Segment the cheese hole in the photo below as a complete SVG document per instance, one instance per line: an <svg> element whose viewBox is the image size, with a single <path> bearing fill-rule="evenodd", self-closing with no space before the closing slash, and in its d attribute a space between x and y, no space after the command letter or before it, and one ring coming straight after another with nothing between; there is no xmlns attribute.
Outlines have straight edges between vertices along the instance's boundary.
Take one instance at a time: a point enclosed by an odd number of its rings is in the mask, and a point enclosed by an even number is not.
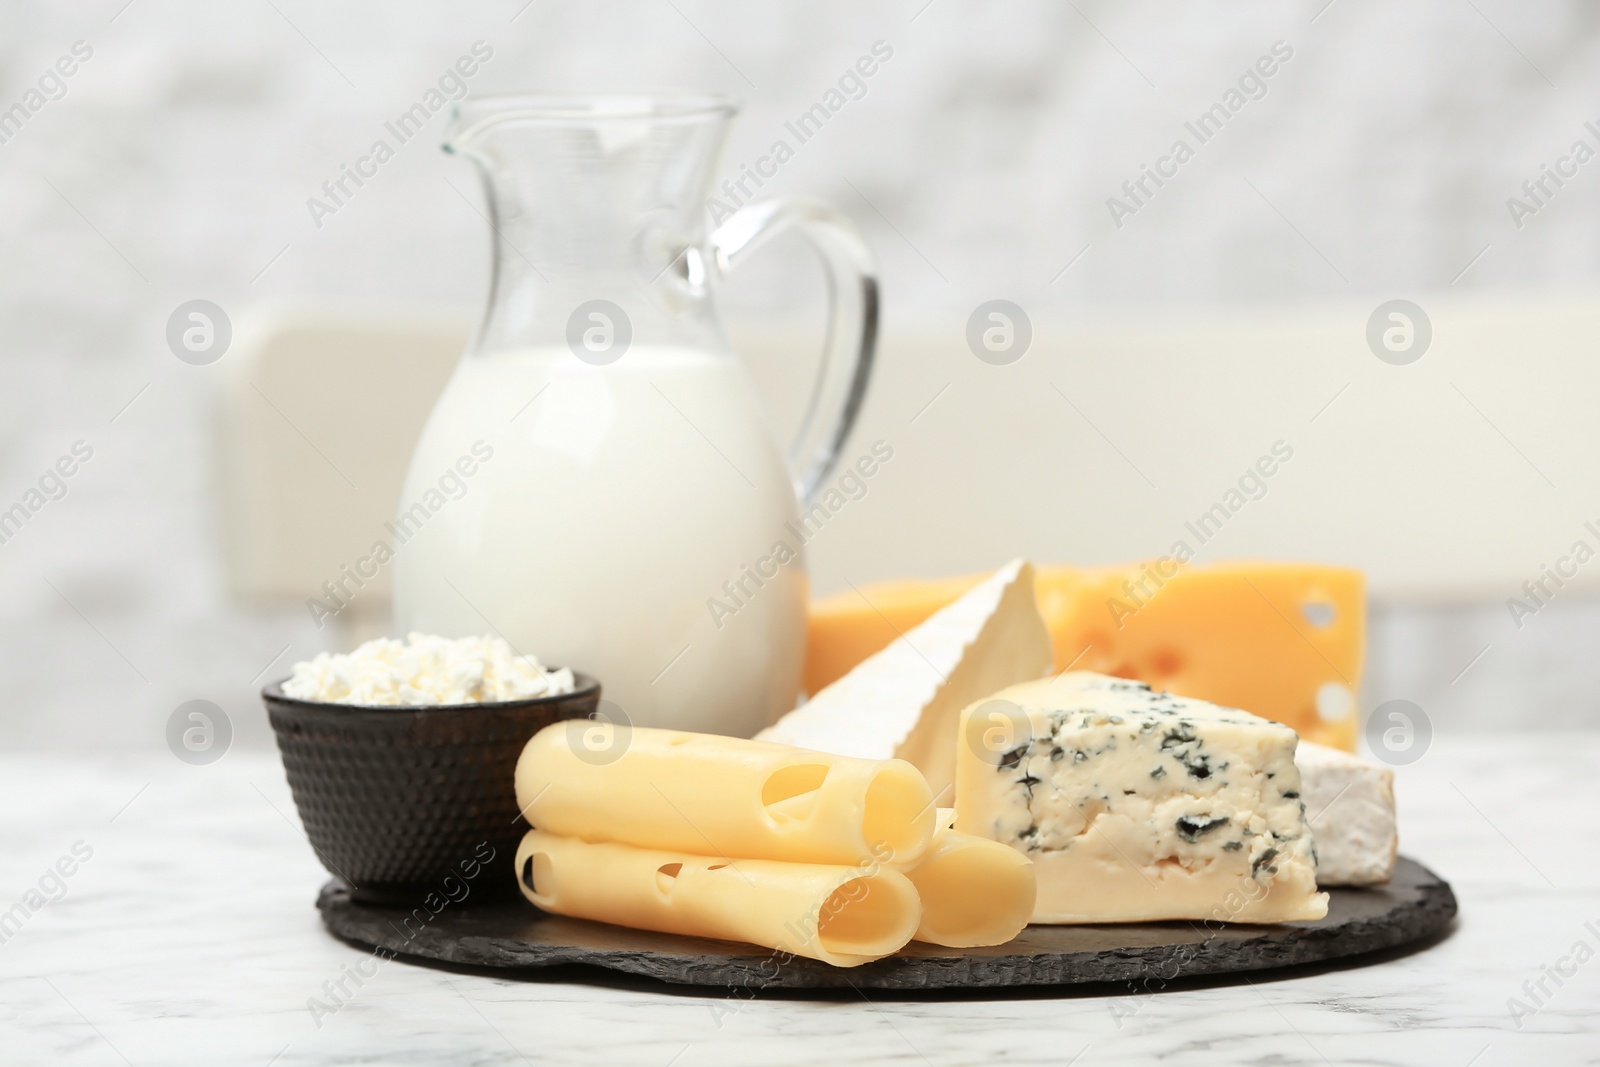
<svg viewBox="0 0 1600 1067"><path fill-rule="evenodd" d="M922 774L909 764L897 761L885 764L873 777L866 790L862 826L864 842L880 860L912 856L923 849L932 835L937 814L933 798ZM885 847L890 851L885 855L880 850Z"/></svg>
<svg viewBox="0 0 1600 1067"><path fill-rule="evenodd" d="M830 769L827 765L803 764L781 768L767 779L762 788L762 802L773 819L780 822L791 819L802 820L809 815L816 798L816 792L822 785Z"/></svg>
<svg viewBox="0 0 1600 1067"><path fill-rule="evenodd" d="M720 870L726 868L729 864L716 864L708 867L707 870L712 871Z"/></svg>
<svg viewBox="0 0 1600 1067"><path fill-rule="evenodd" d="M670 891L682 869L683 863L668 863L659 867L656 873L656 883L658 891L665 894Z"/></svg>
<svg viewBox="0 0 1600 1067"><path fill-rule="evenodd" d="M673 738L669 743L670 746L675 747L689 743L693 738L688 735L680 735Z"/></svg>
<svg viewBox="0 0 1600 1067"><path fill-rule="evenodd" d="M525 858L520 874L522 883L535 897L548 897L548 890L552 888L553 880L553 867L551 859L547 853L535 852Z"/></svg>
<svg viewBox="0 0 1600 1067"><path fill-rule="evenodd" d="M1302 605L1302 612L1306 619L1314 626L1320 628L1326 628L1334 622L1336 615L1334 604L1322 601L1311 601Z"/></svg>
<svg viewBox="0 0 1600 1067"><path fill-rule="evenodd" d="M878 955L897 948L914 933L920 913L920 904L912 884L902 877L892 881L879 876L852 878L839 886L824 902L820 910L817 925L818 942L825 951L841 956Z"/></svg>
<svg viewBox="0 0 1600 1067"><path fill-rule="evenodd" d="M1354 709L1354 696L1349 688L1339 682L1327 682L1318 688L1315 699L1317 715L1323 722L1338 722L1348 717Z"/></svg>
<svg viewBox="0 0 1600 1067"><path fill-rule="evenodd" d="M1183 661L1181 655L1176 651L1170 648L1164 648L1157 651L1154 655L1152 666L1155 674L1160 677L1169 677L1178 673L1183 669Z"/></svg>

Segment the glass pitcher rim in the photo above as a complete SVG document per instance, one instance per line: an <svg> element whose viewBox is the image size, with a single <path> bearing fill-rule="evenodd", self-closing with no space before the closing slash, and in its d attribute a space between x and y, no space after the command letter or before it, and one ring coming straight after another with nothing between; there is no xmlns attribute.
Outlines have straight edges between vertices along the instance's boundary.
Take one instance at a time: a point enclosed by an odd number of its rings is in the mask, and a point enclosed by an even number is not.
<svg viewBox="0 0 1600 1067"><path fill-rule="evenodd" d="M714 91L656 91L635 94L619 93L577 94L518 93L493 94L465 99L453 107L443 149L451 153L489 128L511 123L558 127L585 127L614 122L684 123L731 117L740 110L741 101Z"/></svg>

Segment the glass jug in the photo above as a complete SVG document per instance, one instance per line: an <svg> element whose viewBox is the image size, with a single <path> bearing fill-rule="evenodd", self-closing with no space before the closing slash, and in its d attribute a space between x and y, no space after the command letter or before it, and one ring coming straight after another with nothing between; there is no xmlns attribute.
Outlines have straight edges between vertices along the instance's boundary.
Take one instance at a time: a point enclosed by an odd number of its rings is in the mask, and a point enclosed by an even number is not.
<svg viewBox="0 0 1600 1067"><path fill-rule="evenodd" d="M827 477L863 402L879 323L873 259L859 233L842 215L812 200L788 198L749 204L708 232L708 199L717 157L737 107L716 96L580 98L481 98L459 106L445 149L473 160L484 181L494 248L490 301L478 332L432 412L411 460L395 529L396 628L448 635L500 634L518 651L598 677L607 698L634 724L749 736L794 705L804 653L807 586L800 505ZM829 281L831 312L823 363L808 411L786 460L760 399L730 348L714 304L719 278L772 236L790 229L811 239Z"/></svg>

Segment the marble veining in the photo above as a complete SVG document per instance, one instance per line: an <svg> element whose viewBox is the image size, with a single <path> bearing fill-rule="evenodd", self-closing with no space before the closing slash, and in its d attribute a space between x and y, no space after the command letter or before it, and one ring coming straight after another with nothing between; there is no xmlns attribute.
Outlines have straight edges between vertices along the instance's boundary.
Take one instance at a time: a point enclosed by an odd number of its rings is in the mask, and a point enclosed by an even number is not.
<svg viewBox="0 0 1600 1067"><path fill-rule="evenodd" d="M1204 984L1179 982L1159 993L901 997L847 990L826 1000L678 990L636 981L556 976L521 982L378 961L326 935L312 903L325 877L303 837L279 766L273 756L237 750L209 768L131 756L40 755L0 757L0 837L5 843L0 913L36 890L44 903L0 942L0 1061L69 1064L451 1064L811 1065L818 1063L1113 1065L1146 1063L1503 1065L1600 1063L1600 958L1571 963L1580 939L1599 949L1600 867L1586 834L1600 804L1600 733L1441 736L1423 760L1397 771L1403 848L1453 882L1462 910L1454 933L1424 951L1374 963ZM78 845L71 876L46 877ZM1515 1020L1507 1000L1516 997L1533 1010ZM1537 1006L1523 987L1545 981ZM1564 957L1571 977L1549 978Z"/></svg>

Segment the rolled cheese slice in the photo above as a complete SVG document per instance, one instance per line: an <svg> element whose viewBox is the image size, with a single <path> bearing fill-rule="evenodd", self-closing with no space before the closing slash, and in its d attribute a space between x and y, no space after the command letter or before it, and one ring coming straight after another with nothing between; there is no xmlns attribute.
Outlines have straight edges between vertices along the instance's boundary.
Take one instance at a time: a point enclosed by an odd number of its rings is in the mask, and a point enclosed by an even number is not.
<svg viewBox="0 0 1600 1067"><path fill-rule="evenodd" d="M515 779L518 803L531 826L558 835L711 856L826 864L913 863L931 841L935 818L934 797L919 771L905 760L867 760L736 738L577 720L550 725L530 740L518 762Z"/></svg>
<svg viewBox="0 0 1600 1067"><path fill-rule="evenodd" d="M745 942L849 968L892 954L912 939L922 914L917 891L905 875L890 867L805 864L766 860L723 860L687 853L608 843L590 843L535 830L525 834L515 860L519 886L527 899L543 910L557 914L673 934Z"/></svg>
<svg viewBox="0 0 1600 1067"><path fill-rule="evenodd" d="M913 939L944 946L961 948L1005 944L1025 928L1035 905L1037 887L1031 860L1008 845L953 830L954 809L939 809L939 827L927 852L906 874L919 893L923 916Z"/></svg>

